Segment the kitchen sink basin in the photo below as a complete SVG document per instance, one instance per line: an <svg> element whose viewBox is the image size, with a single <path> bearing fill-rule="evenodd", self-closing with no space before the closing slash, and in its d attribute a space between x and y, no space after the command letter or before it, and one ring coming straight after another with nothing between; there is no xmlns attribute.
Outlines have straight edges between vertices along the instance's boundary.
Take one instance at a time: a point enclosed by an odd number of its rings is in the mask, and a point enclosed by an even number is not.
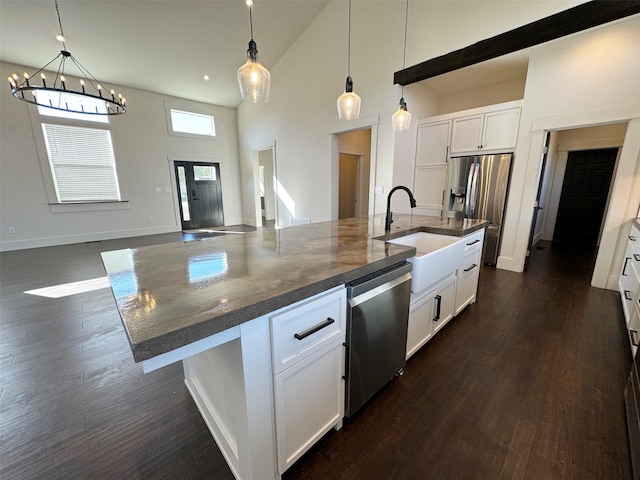
<svg viewBox="0 0 640 480"><path fill-rule="evenodd" d="M412 292L416 293L422 291L456 270L463 260L465 244L462 238L458 237L421 232L420 232L386 241L390 243L416 247L416 255L408 260L413 263L412 280Z"/></svg>

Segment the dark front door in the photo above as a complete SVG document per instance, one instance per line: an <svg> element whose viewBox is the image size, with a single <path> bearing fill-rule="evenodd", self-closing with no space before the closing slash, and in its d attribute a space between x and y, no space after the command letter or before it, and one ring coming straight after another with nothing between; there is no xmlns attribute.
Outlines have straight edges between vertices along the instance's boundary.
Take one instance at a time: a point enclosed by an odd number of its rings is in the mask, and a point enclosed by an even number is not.
<svg viewBox="0 0 640 480"><path fill-rule="evenodd" d="M617 154L617 149L601 149L569 152L554 232L554 241L572 241L584 244L597 244Z"/></svg>
<svg viewBox="0 0 640 480"><path fill-rule="evenodd" d="M180 209L182 226L183 230L220 226L224 225L223 209L219 165L215 163L176 161L174 164Z"/></svg>

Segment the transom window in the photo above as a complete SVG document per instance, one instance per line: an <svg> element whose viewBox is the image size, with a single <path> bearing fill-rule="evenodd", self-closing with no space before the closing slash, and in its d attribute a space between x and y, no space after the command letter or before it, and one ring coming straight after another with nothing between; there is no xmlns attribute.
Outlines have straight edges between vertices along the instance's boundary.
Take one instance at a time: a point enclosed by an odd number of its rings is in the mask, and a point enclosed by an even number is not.
<svg viewBox="0 0 640 480"><path fill-rule="evenodd" d="M108 123L107 108L104 100L94 98L65 92L37 91L35 93L38 98L38 102L43 102L48 103L54 107L67 105L75 110L81 110L92 113L92 115L70 112L53 108L49 108L38 105L38 113L41 115L67 119L79 120L103 123Z"/></svg>
<svg viewBox="0 0 640 480"><path fill-rule="evenodd" d="M176 133L214 137L216 136L215 125L215 118L211 115L202 114L172 109L170 109L170 125L172 132Z"/></svg>

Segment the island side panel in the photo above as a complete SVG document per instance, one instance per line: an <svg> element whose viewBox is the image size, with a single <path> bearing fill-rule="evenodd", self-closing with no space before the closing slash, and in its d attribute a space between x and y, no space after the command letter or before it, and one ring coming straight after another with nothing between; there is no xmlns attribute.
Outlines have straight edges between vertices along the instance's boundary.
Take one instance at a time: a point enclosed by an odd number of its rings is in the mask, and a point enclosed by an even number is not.
<svg viewBox="0 0 640 480"><path fill-rule="evenodd" d="M275 423L274 414L269 319L266 315L241 325L240 337L236 339L183 360L186 384L195 402L235 477L242 480L278 478L276 463Z"/></svg>

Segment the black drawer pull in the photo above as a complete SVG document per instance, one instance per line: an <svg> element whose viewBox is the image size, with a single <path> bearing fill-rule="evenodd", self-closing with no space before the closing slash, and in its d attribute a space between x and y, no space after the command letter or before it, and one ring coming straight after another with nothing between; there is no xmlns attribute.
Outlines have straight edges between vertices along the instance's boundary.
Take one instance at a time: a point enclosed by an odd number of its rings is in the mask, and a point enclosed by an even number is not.
<svg viewBox="0 0 640 480"><path fill-rule="evenodd" d="M640 346L640 343L636 342L634 338L634 334L638 335L638 332L634 330L630 330L630 336L632 345L637 347Z"/></svg>
<svg viewBox="0 0 640 480"><path fill-rule="evenodd" d="M632 297L630 291L626 290L624 290L624 295L626 299L627 300L631 301L632 299Z"/></svg>
<svg viewBox="0 0 640 480"><path fill-rule="evenodd" d="M440 295L436 295L435 297L436 305L436 314L434 318L433 317L433 321L437 321L440 319L441 311L441 301L442 297Z"/></svg>
<svg viewBox="0 0 640 480"><path fill-rule="evenodd" d="M330 317L324 321L313 327L303 332L299 333L295 333L294 336L296 339L301 340L334 323L336 321Z"/></svg>
<svg viewBox="0 0 640 480"><path fill-rule="evenodd" d="M477 264L472 264L472 266L466 269L464 269L464 272L468 272L477 267Z"/></svg>
<svg viewBox="0 0 640 480"><path fill-rule="evenodd" d="M633 256L636 261L640 261L640 254L638 254L634 253Z"/></svg>
<svg viewBox="0 0 640 480"><path fill-rule="evenodd" d="M468 246L470 246L480 242L481 240L479 239L474 240L473 242L465 244Z"/></svg>
<svg viewBox="0 0 640 480"><path fill-rule="evenodd" d="M630 241L636 241L636 237L634 236L629 235L628 237Z"/></svg>
<svg viewBox="0 0 640 480"><path fill-rule="evenodd" d="M626 257L625 260L621 275L623 276L627 276L627 274L625 273L628 261L632 258L630 257Z"/></svg>

